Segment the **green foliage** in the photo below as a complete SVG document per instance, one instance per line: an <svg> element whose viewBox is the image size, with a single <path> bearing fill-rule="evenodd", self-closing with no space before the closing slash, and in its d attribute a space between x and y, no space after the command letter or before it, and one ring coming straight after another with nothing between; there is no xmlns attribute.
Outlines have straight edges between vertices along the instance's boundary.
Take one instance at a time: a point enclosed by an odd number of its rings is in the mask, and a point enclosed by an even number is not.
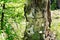
<svg viewBox="0 0 60 40"><path fill-rule="evenodd" d="M1 20L2 12L4 11L4 19L3 19L4 21L3 22L4 29L3 30L7 34L7 37L6 40L22 40L23 37L23 33L25 29L24 25L21 24L21 21L23 21L24 22L24 2L25 2L25 0L0 0L0 20ZM1 6L3 3L5 4L5 9L3 9L3 6ZM0 35L1 35L2 31L0 30ZM24 27L24 30L22 30L22 28ZM15 29L15 27L18 29ZM17 24L18 26L16 26ZM0 24L1 24L1 21ZM21 25L21 28L20 25ZM1 27L1 25L0 26ZM13 25L12 24L13 24ZM19 24L19 25L18 24ZM18 28L17 27L18 27ZM21 29L21 30L20 29ZM5 39L4 40L5 40Z"/></svg>
<svg viewBox="0 0 60 40"><path fill-rule="evenodd" d="M13 29L12 29L10 23L6 29L6 31L5 31L8 36L9 37L5 40L13 40L16 35L14 35L15 33L13 35L12 30L14 32Z"/></svg>
<svg viewBox="0 0 60 40"><path fill-rule="evenodd" d="M45 40L43 38L43 34L41 34L37 32L35 32L32 36L32 40Z"/></svg>
<svg viewBox="0 0 60 40"><path fill-rule="evenodd" d="M39 40L40 38L40 34L37 32L32 35L32 40Z"/></svg>
<svg viewBox="0 0 60 40"><path fill-rule="evenodd" d="M53 0L53 3L51 5L51 10L53 10L57 9L57 6L56 1L58 0Z"/></svg>
<svg viewBox="0 0 60 40"><path fill-rule="evenodd" d="M0 35L2 32L2 30L0 30Z"/></svg>

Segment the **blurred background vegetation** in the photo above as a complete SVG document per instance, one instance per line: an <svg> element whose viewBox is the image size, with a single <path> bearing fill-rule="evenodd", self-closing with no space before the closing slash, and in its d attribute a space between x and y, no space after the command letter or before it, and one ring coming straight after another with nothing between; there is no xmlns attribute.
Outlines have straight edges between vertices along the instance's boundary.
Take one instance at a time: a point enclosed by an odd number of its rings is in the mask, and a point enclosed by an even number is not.
<svg viewBox="0 0 60 40"><path fill-rule="evenodd" d="M52 23L51 26L51 30L55 32L53 33L56 33L56 40L60 40L60 6L59 5L60 3L57 2L60 2L59 0L51 0L51 6L50 4L51 12Z"/></svg>
<svg viewBox="0 0 60 40"><path fill-rule="evenodd" d="M2 17L2 12L4 12L3 25L3 29L1 30L0 31L0 40L22 40L22 39L24 36L25 24L24 11L24 4L25 0L0 0L0 21ZM3 4L5 4L5 9L3 9ZM1 25L0 25L0 29L1 29ZM1 21L0 23L1 24Z"/></svg>
<svg viewBox="0 0 60 40"><path fill-rule="evenodd" d="M24 17L24 6L25 0L0 0L0 25L1 23L2 12L4 11L4 15L3 24L3 30L0 30L0 40L23 40L25 28L26 28L25 25L26 27L26 22L24 21L26 21ZM59 13L60 9L59 11L57 5L57 0L53 0L52 4L51 5L51 10L53 10L55 11L51 11L52 17L52 19L51 30L55 32L57 37L57 40L60 40L60 30L59 32L60 28L60 11ZM5 9L2 8L2 4L4 3L5 5ZM36 37L37 36L33 37L36 38ZM0 26L1 28L1 24ZM56 11L56 9L57 9L57 10Z"/></svg>

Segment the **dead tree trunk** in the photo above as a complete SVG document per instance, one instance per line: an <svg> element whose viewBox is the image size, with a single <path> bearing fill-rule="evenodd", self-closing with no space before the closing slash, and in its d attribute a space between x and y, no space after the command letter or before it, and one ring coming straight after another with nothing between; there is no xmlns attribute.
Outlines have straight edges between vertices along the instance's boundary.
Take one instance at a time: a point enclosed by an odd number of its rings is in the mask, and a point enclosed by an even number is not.
<svg viewBox="0 0 60 40"><path fill-rule="evenodd" d="M50 14L50 7L49 7L50 4L49 4L49 0L27 0L26 4L25 3L24 12L26 13L24 14L26 19L26 30L25 29L24 40L46 40L47 39L47 40L50 40L50 38L49 39L47 38L49 36L50 37L50 35L48 35L49 33L48 32L51 32L49 31L50 30L49 28L51 23L51 14ZM47 31L48 31L48 32Z"/></svg>

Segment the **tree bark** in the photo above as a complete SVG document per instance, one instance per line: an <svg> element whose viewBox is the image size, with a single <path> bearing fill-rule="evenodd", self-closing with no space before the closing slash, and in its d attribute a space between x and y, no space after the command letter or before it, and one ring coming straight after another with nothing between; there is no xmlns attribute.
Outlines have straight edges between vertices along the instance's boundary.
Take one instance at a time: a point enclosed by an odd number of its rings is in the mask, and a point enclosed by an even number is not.
<svg viewBox="0 0 60 40"><path fill-rule="evenodd" d="M24 40L46 40L47 36L46 38L47 34L49 36L48 34L50 33L48 33L50 31L48 30L50 26L51 22L51 18L50 9L49 4L50 6L49 1L50 0L29 0L31 1L27 0L26 4L25 5L24 9L25 15L24 13L26 20L26 28L24 36ZM49 39L48 38L48 40L49 40ZM48 32L47 32L47 31L48 31Z"/></svg>

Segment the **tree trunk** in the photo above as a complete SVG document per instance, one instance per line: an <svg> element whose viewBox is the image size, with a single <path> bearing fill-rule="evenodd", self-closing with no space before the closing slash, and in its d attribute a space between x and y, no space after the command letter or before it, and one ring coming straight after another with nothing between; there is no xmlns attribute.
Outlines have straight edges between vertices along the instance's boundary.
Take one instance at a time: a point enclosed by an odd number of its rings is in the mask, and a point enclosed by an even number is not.
<svg viewBox="0 0 60 40"><path fill-rule="evenodd" d="M5 3L3 3L2 6L3 10L2 11L1 22L1 30L2 30L4 25L3 24L4 19L4 15Z"/></svg>
<svg viewBox="0 0 60 40"><path fill-rule="evenodd" d="M50 29L49 28L51 23L51 14L50 14L50 9L49 8L50 8L49 6L51 5L49 4L50 3L49 0L27 0L26 4L25 3L24 12L26 13L24 14L26 18L26 30L25 30L24 40L46 40L46 39L49 40L50 38L49 39L47 37L51 35L48 35L49 33L48 32L51 32L49 31ZM48 31L48 32L47 31Z"/></svg>
<svg viewBox="0 0 60 40"><path fill-rule="evenodd" d="M60 0L57 0L57 5L60 10Z"/></svg>

